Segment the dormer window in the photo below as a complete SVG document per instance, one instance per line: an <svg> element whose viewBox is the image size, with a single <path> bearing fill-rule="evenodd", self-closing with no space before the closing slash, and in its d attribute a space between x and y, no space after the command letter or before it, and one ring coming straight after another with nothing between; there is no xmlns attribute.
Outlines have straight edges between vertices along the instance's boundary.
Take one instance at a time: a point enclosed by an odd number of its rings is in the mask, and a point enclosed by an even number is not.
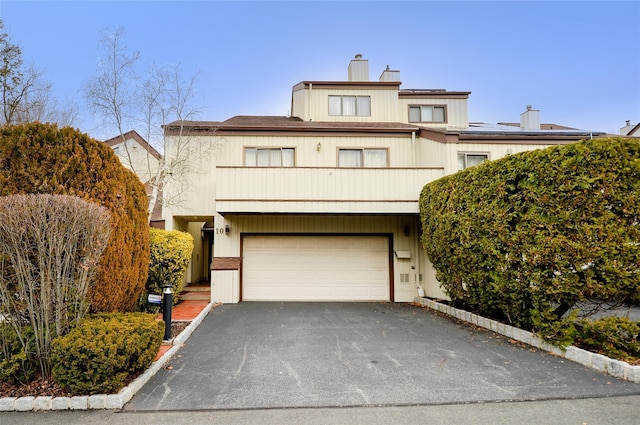
<svg viewBox="0 0 640 425"><path fill-rule="evenodd" d="M371 116L371 100L370 96L328 96L329 102L329 116Z"/></svg>
<svg viewBox="0 0 640 425"><path fill-rule="evenodd" d="M415 106L409 106L409 122L435 122L442 123L446 122L445 115L446 110L446 106L422 105L417 105Z"/></svg>

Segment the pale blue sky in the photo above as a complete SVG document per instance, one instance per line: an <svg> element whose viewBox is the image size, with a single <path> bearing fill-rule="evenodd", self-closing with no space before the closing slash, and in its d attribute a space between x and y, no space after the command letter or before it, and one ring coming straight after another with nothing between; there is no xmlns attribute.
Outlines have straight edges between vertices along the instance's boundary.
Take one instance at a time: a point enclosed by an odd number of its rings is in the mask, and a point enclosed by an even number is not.
<svg viewBox="0 0 640 425"><path fill-rule="evenodd" d="M439 88L457 91L470 91L469 112L470 121L517 121L528 103L541 111L541 121L586 129L617 133L626 121L640 122L640 1L548 1L448 2L324 1L233 2L213 1L24 1L0 0L0 16L13 42L22 46L24 59L44 70L58 98L73 97L83 106L82 85L94 74L98 60L97 35L104 27L122 25L126 30L128 47L141 52L145 63L170 64L180 63L188 75L201 70L198 103L204 107L199 119L220 121L235 115L286 115L290 109L291 87L302 80L346 80L348 62L359 52L369 61L371 80L376 80L387 65L401 72L402 88ZM89 115L84 115L79 128L98 138L104 138Z"/></svg>

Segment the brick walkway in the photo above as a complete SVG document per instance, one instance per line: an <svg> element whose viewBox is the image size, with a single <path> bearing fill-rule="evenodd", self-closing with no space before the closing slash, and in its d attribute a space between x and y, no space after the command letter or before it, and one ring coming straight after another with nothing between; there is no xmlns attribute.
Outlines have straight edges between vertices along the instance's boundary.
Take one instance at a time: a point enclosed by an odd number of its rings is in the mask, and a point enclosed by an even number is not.
<svg viewBox="0 0 640 425"><path fill-rule="evenodd" d="M206 307L209 303L208 301L198 300L184 300L172 308L172 322L189 322L195 319ZM163 343L155 359L157 361L166 352L172 347L172 345ZM157 316L157 320L162 320L162 313Z"/></svg>
<svg viewBox="0 0 640 425"><path fill-rule="evenodd" d="M208 301L198 300L186 300L181 302L177 305L173 307L172 314L172 322L181 321L191 321L197 317L197 316L209 303ZM162 314L159 314L157 319L162 320Z"/></svg>

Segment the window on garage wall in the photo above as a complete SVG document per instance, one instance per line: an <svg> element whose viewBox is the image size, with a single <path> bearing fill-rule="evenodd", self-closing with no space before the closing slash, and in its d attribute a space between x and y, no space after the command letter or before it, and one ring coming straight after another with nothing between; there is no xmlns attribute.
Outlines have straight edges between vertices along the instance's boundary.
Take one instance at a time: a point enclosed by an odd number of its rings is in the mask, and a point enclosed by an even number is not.
<svg viewBox="0 0 640 425"><path fill-rule="evenodd" d="M459 171L475 165L481 164L482 162L487 161L489 157L488 153L476 153L458 152L457 156L458 168Z"/></svg>
<svg viewBox="0 0 640 425"><path fill-rule="evenodd" d="M247 147L245 150L245 165L248 166L281 167L293 167L295 159L295 148L259 148Z"/></svg>
<svg viewBox="0 0 640 425"><path fill-rule="evenodd" d="M388 166L387 149L354 149L350 148L348 149L339 149L338 156L338 166L348 168L383 168Z"/></svg>

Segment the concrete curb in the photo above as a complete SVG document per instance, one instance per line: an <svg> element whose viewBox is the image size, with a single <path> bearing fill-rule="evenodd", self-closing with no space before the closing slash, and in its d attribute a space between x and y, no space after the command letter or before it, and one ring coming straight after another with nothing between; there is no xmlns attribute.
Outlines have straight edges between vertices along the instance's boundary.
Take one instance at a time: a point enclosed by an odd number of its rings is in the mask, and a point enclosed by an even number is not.
<svg viewBox="0 0 640 425"><path fill-rule="evenodd" d="M210 302L203 310L172 342L172 347L131 383L116 394L99 394L88 396L60 397L41 396L37 397L30 396L26 397L8 397L0 398L0 412L21 411L77 410L121 409L180 349L183 344L204 319L216 303Z"/></svg>
<svg viewBox="0 0 640 425"><path fill-rule="evenodd" d="M560 348L527 331L470 313L426 298L416 298L415 302L423 306L448 315L515 340L583 365L595 370L611 375L617 378L640 384L640 366L633 366L623 361L616 360L605 356L587 351L571 345L565 349Z"/></svg>

